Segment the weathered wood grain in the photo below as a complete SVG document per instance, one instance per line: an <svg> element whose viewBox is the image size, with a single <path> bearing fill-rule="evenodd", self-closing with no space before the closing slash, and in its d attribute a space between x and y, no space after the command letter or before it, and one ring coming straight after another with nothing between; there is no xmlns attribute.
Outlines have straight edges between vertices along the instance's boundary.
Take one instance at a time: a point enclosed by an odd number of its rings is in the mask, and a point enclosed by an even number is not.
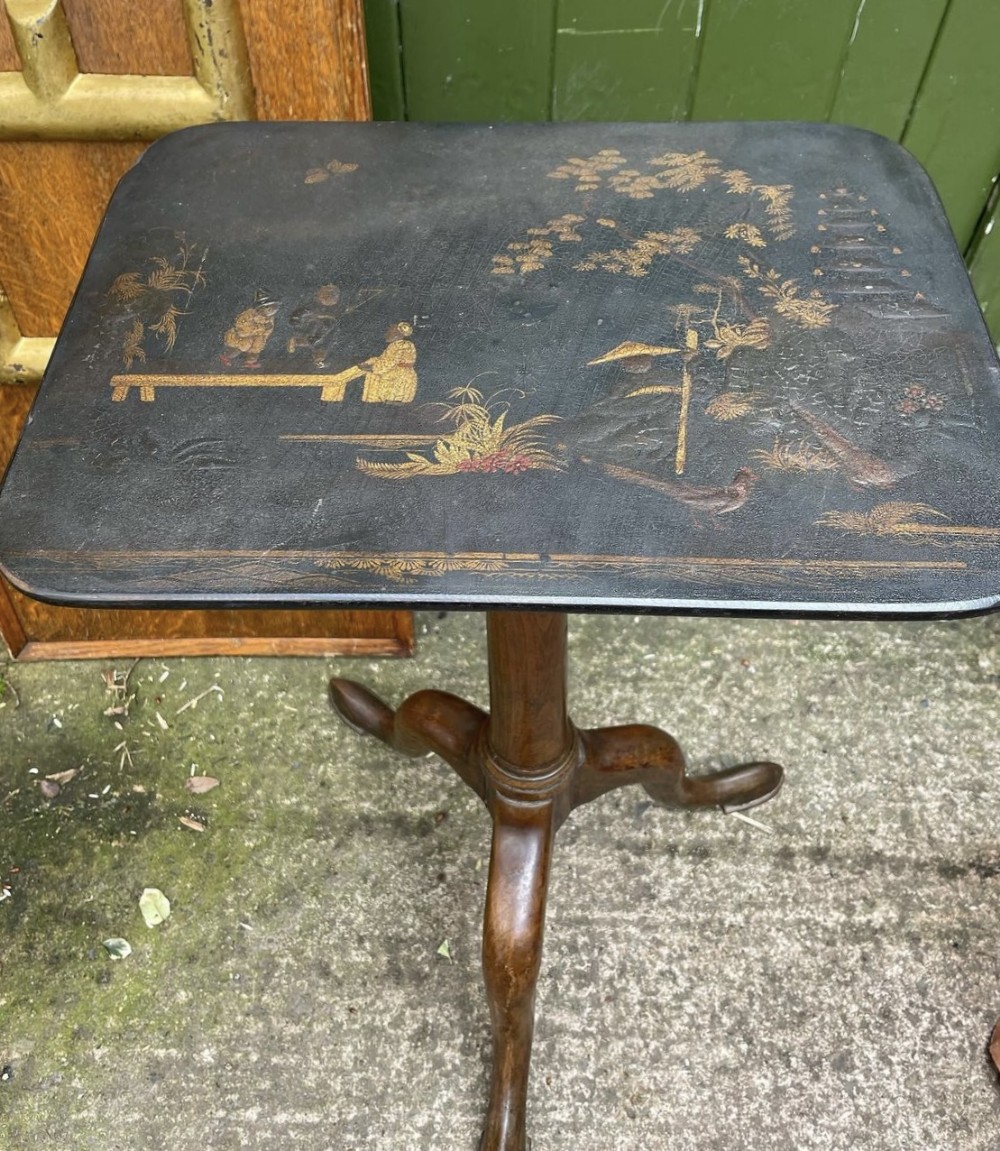
<svg viewBox="0 0 1000 1151"><path fill-rule="evenodd" d="M1000 71L997 67L997 46L1000 42L1000 5L992 3L953 3L949 8L926 73L903 143L925 164L935 182L961 247L969 245L1000 167L1000 137L995 127L1000 113Z"/></svg>
<svg viewBox="0 0 1000 1151"><path fill-rule="evenodd" d="M192 73L192 64L183 12L180 0L142 0L141 12L136 8L131 11L118 0L62 0L81 72L144 75L188 75Z"/></svg>
<svg viewBox="0 0 1000 1151"><path fill-rule="evenodd" d="M363 19L360 0L316 0L308 5L290 4L275 0L240 0L240 7L249 48L258 120L369 120L370 104L366 74Z"/></svg>
<svg viewBox="0 0 1000 1151"><path fill-rule="evenodd" d="M7 294L23 336L52 336L58 332L86 260L95 233L117 181L147 147L141 143L55 141L0 141L0 232L5 240L0 246L0 280Z"/></svg>
<svg viewBox="0 0 1000 1151"><path fill-rule="evenodd" d="M8 22L0 9L0 72L9 71L21 71L21 64L14 43Z"/></svg>
<svg viewBox="0 0 1000 1151"><path fill-rule="evenodd" d="M20 652L15 650L17 634L8 638L8 644L20 658L104 658L114 655L286 655L309 656L364 655L406 655L412 650L412 629L410 613L338 611L151 611L139 609L113 610L55 607L30 599L4 581L4 590L24 637Z"/></svg>
<svg viewBox="0 0 1000 1151"><path fill-rule="evenodd" d="M364 12L373 120L403 120L406 115L403 81L398 0L367 0Z"/></svg>
<svg viewBox="0 0 1000 1151"><path fill-rule="evenodd" d="M664 6L663 0L639 0L627 6L611 5L601 0L561 0L558 4L552 111L554 120L673 120L687 117L700 47L698 5L690 2Z"/></svg>
<svg viewBox="0 0 1000 1151"><path fill-rule="evenodd" d="M994 196L971 247L969 267L976 294L995 343L1000 343L1000 226L1000 199Z"/></svg>
<svg viewBox="0 0 1000 1151"><path fill-rule="evenodd" d="M503 5L488 3L471 5L463 0L401 0L400 9L408 120L545 120L550 118L551 72L554 30L554 0L508 0Z"/></svg>
<svg viewBox="0 0 1000 1151"><path fill-rule="evenodd" d="M949 0L868 0L859 6L829 117L833 121L866 128L898 140L904 131Z"/></svg>
<svg viewBox="0 0 1000 1151"><path fill-rule="evenodd" d="M693 119L779 119L826 120L857 14L858 0L826 0L815 4L792 0L755 0L751 3L716 3L705 6L701 34L705 39L692 109Z"/></svg>

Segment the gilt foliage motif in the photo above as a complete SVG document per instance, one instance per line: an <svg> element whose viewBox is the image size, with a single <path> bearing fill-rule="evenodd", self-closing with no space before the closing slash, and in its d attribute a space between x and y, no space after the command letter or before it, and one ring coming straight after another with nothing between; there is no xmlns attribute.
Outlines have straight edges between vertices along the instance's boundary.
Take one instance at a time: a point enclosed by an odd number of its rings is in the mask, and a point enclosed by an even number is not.
<svg viewBox="0 0 1000 1151"><path fill-rule="evenodd" d="M179 236L179 248L173 256L156 255L149 258L142 269L123 272L114 279L108 292L108 299L121 306L121 315L129 321L120 343L122 361L128 369L137 361L145 363L147 356L147 342L151 335L167 352L175 346L178 333L178 324L196 288L205 285L204 264L207 251L187 243Z"/></svg>

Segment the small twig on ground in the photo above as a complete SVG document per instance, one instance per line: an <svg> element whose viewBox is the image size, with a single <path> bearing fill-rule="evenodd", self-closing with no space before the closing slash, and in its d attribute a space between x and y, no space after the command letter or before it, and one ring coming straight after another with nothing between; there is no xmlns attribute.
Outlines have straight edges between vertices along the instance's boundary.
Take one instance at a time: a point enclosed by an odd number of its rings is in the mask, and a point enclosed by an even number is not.
<svg viewBox="0 0 1000 1151"><path fill-rule="evenodd" d="M124 698L128 691L130 677L139 661L139 657L132 662L124 673L120 672L116 669L106 669L101 673L108 692L119 698Z"/></svg>
<svg viewBox="0 0 1000 1151"><path fill-rule="evenodd" d="M128 716L130 707L136 697L135 693L129 694L128 689L130 676L140 661L137 657L123 674L115 669L105 669L101 674L107 693L113 696L115 703L104 710L103 715L111 717L121 715Z"/></svg>
<svg viewBox="0 0 1000 1151"><path fill-rule="evenodd" d="M135 699L135 695L133 694L123 699L121 703L110 706L103 711L103 715L110 717L122 715L128 716L131 704Z"/></svg>
<svg viewBox="0 0 1000 1151"><path fill-rule="evenodd" d="M200 701L213 692L224 698L224 692L218 684L214 684L188 701L179 708L176 712L177 716L189 708L196 708Z"/></svg>
<svg viewBox="0 0 1000 1151"><path fill-rule="evenodd" d="M19 708L22 704L18 693L12 682L4 674L0 674L0 697L7 691L9 691L14 700L15 708Z"/></svg>
<svg viewBox="0 0 1000 1151"><path fill-rule="evenodd" d="M727 814L759 830L771 833L773 832L773 828L739 811L729 811Z"/></svg>

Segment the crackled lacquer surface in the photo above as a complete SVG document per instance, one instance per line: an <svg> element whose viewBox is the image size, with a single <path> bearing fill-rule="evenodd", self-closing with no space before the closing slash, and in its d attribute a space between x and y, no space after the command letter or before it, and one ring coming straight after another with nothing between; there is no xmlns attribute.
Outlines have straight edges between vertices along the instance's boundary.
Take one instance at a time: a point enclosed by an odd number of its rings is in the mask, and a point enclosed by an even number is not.
<svg viewBox="0 0 1000 1151"><path fill-rule="evenodd" d="M117 191L0 503L0 554L13 578L40 596L94 602L353 602L764 610L941 611L985 607L996 597L1000 531L998 366L935 196L921 169L895 144L851 129L789 124L435 126L431 125L249 125L194 129L157 144Z"/></svg>

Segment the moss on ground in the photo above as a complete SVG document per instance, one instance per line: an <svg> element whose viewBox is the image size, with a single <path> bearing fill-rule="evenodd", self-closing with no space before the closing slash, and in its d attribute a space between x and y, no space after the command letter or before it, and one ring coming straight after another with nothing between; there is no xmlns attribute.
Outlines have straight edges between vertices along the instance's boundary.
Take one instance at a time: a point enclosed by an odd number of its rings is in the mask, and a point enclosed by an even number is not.
<svg viewBox="0 0 1000 1151"><path fill-rule="evenodd" d="M291 955L335 985L380 961L360 935L341 947L335 925L364 917L381 892L400 888L387 838L414 845L431 860L413 882L437 883L458 857L450 826L439 817L441 787L452 789L479 825L478 802L446 771L395 769L380 744L363 744L333 716L327 697L328 667L320 660L174 659L107 663L0 664L0 877L10 894L0 902L0 1068L9 1066L13 1077L0 1082L0 1147L23 1148L62 1145L70 1130L74 1150L143 1146L139 1132L110 1130L107 1117L137 1077L176 1096L174 1058L212 1061L212 1046L260 1022L259 1003L285 991L275 986ZM413 661L350 660L340 665L392 698L422 685L426 675ZM146 886L160 888L171 901L171 916L152 930L142 920L138 899ZM217 777L219 787L193 795L183 785L191 774ZM129 940L131 956L113 960L101 943L117 936ZM43 796L43 779L76 771L53 798ZM426 951L433 963L442 928L431 923ZM455 666L456 688L468 690L470 674L460 659ZM213 1135L212 1146L229 1146L225 1133ZM205 826L202 832L182 824L182 816ZM468 627L478 638L482 620L472 619ZM303 908L316 928L302 930Z"/></svg>
<svg viewBox="0 0 1000 1151"><path fill-rule="evenodd" d="M217 992L242 931L256 928L289 897L283 868L272 868L274 851L329 835L338 817L327 806L322 766L313 765L303 794L305 751L295 719L300 709L313 711L310 720L326 727L322 664L284 662L269 677L245 661L144 661L131 669L125 690L109 690L100 664L6 666L0 700L0 876L10 896L0 903L0 1059L13 1074L3 1085L9 1106L0 1107L0 1146L43 1145L45 1110L28 1105L32 1095L141 1032L144 1044L184 1049L186 1036L215 1027L231 1002ZM161 888L172 902L167 922L150 930L141 917L138 898L147 886ZM190 795L183 783L191 773L219 778L220 786L205 794ZM134 949L128 958L113 961L101 941L124 936ZM52 799L42 795L43 779L76 770ZM181 823L182 815L206 827L202 833ZM308 699L288 702L307 683ZM119 683L129 667L118 663Z"/></svg>

